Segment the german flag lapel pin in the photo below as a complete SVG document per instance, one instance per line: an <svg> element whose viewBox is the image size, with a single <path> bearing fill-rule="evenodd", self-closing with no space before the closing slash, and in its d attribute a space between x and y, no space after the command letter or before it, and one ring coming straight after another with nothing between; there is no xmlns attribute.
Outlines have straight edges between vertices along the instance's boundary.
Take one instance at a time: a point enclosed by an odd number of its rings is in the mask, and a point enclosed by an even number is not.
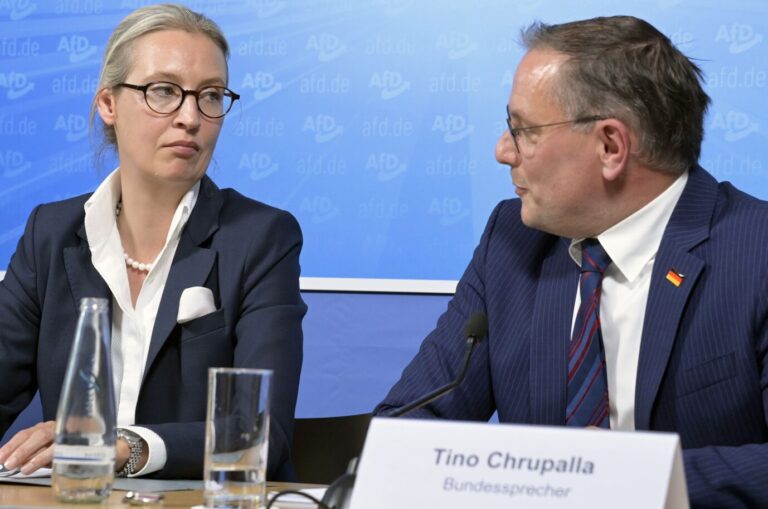
<svg viewBox="0 0 768 509"><path fill-rule="evenodd" d="M685 276L677 272L673 269L670 269L666 275L666 279L676 287L679 287L682 283Z"/></svg>

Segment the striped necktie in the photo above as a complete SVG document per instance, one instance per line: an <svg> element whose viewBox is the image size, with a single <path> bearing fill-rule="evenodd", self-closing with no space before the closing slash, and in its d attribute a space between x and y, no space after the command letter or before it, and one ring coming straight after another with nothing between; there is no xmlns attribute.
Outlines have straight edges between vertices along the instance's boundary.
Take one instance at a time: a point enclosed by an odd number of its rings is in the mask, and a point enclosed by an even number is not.
<svg viewBox="0 0 768 509"><path fill-rule="evenodd" d="M574 327L570 346L568 364L566 422L567 426L593 426L609 428L609 409L604 350L602 342L599 313L602 280L604 271L611 262L610 258L596 239L587 239L582 242L582 261L580 281L580 291L581 301Z"/></svg>

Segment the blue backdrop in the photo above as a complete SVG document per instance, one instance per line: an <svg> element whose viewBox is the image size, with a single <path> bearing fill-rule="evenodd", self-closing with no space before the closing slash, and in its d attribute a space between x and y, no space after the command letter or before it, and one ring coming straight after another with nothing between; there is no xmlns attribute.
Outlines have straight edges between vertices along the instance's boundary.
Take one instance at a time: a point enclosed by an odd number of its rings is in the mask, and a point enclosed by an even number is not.
<svg viewBox="0 0 768 509"><path fill-rule="evenodd" d="M373 278L458 279L495 203L513 193L508 173L493 160L493 145L505 126L504 107L521 50L516 43L519 28L536 19L557 22L604 14L628 13L644 17L661 29L704 68L714 105L708 117L703 163L712 173L766 198L765 174L768 168L764 146L768 132L768 4L762 1L650 0L622 3L599 0L570 1L364 0L198 0L185 3L210 15L222 26L232 46L230 87L244 96L226 122L210 174L218 183L295 213L307 238L302 260L303 276ZM0 0L0 267L6 266L32 205L92 190L115 163L109 158L100 168L94 164L88 130L88 111L95 88L99 64L109 32L132 9L151 2L132 0Z"/></svg>
<svg viewBox="0 0 768 509"><path fill-rule="evenodd" d="M702 164L721 180L729 180L756 196L768 198L768 150L768 3L761 0L638 0L634 2L515 0L199 0L182 2L208 14L224 28L232 47L230 87L244 97L227 119L210 173L220 186L232 186L247 195L294 212L304 230L303 275L319 277L458 279L493 206L513 193L508 171L493 159L494 143L505 127L504 107L521 50L516 43L519 29L533 21L559 22L598 15L635 14L653 23L702 66L713 105L707 119ZM33 205L91 191L116 163L108 158L100 167L93 162L88 113L107 36L122 17L135 8L152 2L133 0L0 0L0 269L5 268ZM446 303L443 297L307 294L310 310L306 323L306 359L299 402L301 415L323 415L370 409L396 377Z"/></svg>

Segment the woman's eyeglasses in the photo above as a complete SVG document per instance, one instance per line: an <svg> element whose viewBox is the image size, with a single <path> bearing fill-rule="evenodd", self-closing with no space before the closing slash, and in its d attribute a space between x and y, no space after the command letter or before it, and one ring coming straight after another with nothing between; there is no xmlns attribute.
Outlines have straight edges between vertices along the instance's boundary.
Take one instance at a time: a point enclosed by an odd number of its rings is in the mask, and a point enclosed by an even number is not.
<svg viewBox="0 0 768 509"><path fill-rule="evenodd" d="M240 98L239 94L221 86L207 86L197 90L185 90L180 85L169 82L151 82L145 85L138 85L126 83L117 84L116 87L125 87L143 92L146 103L151 110L160 114L169 114L178 110L182 105L187 95L195 96L197 107L201 114L212 119L221 118L229 112L235 101Z"/></svg>

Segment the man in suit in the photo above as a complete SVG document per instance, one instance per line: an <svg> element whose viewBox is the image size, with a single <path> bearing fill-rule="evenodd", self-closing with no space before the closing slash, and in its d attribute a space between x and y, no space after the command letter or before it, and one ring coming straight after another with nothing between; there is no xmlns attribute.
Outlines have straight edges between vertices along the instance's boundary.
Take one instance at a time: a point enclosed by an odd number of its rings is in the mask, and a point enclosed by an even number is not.
<svg viewBox="0 0 768 509"><path fill-rule="evenodd" d="M701 87L701 71L649 23L624 15L556 25L535 24L522 33L527 51L517 70L507 109L509 130L503 134L496 147L497 161L510 166L518 199L501 202L493 212L476 251L447 310L376 412L382 416L455 378L463 357L462 325L471 313L484 310L489 320L488 340L478 346L463 384L453 392L411 415L466 420L487 420L496 411L501 422L608 427L612 429L674 431L681 436L690 499L694 507L768 507L768 323L768 205L716 180L697 164L709 99Z"/></svg>

